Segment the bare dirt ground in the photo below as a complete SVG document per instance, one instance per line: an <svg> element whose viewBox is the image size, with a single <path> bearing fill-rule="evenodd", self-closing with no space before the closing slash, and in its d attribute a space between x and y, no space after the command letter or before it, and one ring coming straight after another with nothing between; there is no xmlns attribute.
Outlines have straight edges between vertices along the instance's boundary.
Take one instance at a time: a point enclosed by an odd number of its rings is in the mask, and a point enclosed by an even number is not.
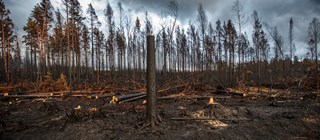
<svg viewBox="0 0 320 140"><path fill-rule="evenodd" d="M9 99L0 101L0 139L93 139L97 140L102 139L207 139L320 139L320 98L317 93L311 96L307 93L297 93L297 96L282 98L273 98L262 96L250 96L246 97L233 95L229 98L224 99L220 98L214 100L220 104L208 105L208 99L191 99L183 97L179 97L169 100L162 100L158 101L158 111L162 121L154 129L150 129L145 120L145 105L142 104L143 99L121 104L109 104L110 98L91 99L80 97L52 98L42 99ZM225 94L211 95L215 97L231 96Z"/></svg>

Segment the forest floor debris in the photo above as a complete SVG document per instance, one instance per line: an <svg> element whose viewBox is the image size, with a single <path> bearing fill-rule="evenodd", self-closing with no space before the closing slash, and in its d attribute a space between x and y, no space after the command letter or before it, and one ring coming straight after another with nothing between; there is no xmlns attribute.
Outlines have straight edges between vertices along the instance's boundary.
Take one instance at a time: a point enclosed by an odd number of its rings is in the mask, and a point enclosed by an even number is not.
<svg viewBox="0 0 320 140"><path fill-rule="evenodd" d="M145 119L145 105L142 98L119 104L109 104L113 96L106 96L103 98L85 98L78 96L35 98L11 98L0 101L0 139L198 139L202 138L207 139L293 139L297 138L316 139L320 137L320 95L316 92L309 91L301 92L292 93L279 93L276 97L268 96L240 96L224 93L216 93L194 92L190 94L159 95L165 100L158 100L159 114L163 120L154 131L145 127L143 123ZM119 98L130 99L128 95L115 95ZM210 97L214 98L215 105L208 104ZM138 97L146 94L140 93L130 97Z"/></svg>

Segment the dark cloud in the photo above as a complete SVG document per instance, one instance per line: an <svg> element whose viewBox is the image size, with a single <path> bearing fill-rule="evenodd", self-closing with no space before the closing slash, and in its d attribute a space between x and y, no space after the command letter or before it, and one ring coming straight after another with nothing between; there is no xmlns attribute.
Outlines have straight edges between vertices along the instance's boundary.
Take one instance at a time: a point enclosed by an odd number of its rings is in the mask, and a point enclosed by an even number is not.
<svg viewBox="0 0 320 140"><path fill-rule="evenodd" d="M197 9L200 3L203 5L204 9L215 9L217 8L219 4L224 5L223 0L177 0L178 4L178 20L182 23L187 24L189 20L196 20L197 13ZM149 12L153 12L160 15L160 14L164 12L168 12L169 3L174 0L120 0L123 4L125 6L131 9L131 11L137 12L143 12L147 11ZM209 18L210 14L207 10L207 14Z"/></svg>
<svg viewBox="0 0 320 140"><path fill-rule="evenodd" d="M305 45L308 26L310 21L315 17L320 18L320 0L240 0L240 2L243 6L249 18L253 10L257 10L263 22L267 22L271 26L277 26L285 41L288 42L288 31L289 19L292 17L294 21L294 32L296 45L298 49L296 50L302 50L307 45ZM197 25L197 8L201 2L209 20L215 27L215 23L218 19L225 21L234 17L231 11L234 0L177 0L178 4L178 20L181 25L187 25L191 21ZM130 11L130 15L133 21L137 15L142 15L145 11L156 14L160 16L162 12L168 11L168 6L171 0L108 0L113 7L115 12L117 12L116 8L117 2L122 2L124 9ZM40 2L40 0L4 0L7 8L11 10L13 19L16 25L19 29L21 31L26 22L26 21L30 14L32 9L36 3ZM100 20L104 19L102 11L108 1L106 0L79 0L85 9L90 1L96 6L98 15ZM249 20L244 30L247 32L251 41L252 25L252 19ZM60 0L52 0L51 3L61 3ZM153 23L155 27L159 26L158 23ZM274 43L270 42L271 46Z"/></svg>
<svg viewBox="0 0 320 140"><path fill-rule="evenodd" d="M24 26L35 4L36 6L37 2L38 4L40 0L27 0L29 1L23 0L4 0L4 2L6 6L6 8L10 10L11 12L11 17L13 20L15 25L15 29L18 29L19 31L19 35L24 34L23 30L23 26Z"/></svg>
<svg viewBox="0 0 320 140"><path fill-rule="evenodd" d="M316 5L314 6L320 7L320 1L318 0L309 0L314 4Z"/></svg>
<svg viewBox="0 0 320 140"><path fill-rule="evenodd" d="M262 20L272 26L277 26L285 42L284 46L288 46L288 39L289 21L292 16L294 23L294 33L296 45L298 49L296 50L301 50L306 47L305 45L307 33L308 26L313 17L319 17L320 11L319 5L315 5L314 2L306 0L306 1L293 0L279 1L258 1L252 0L252 4L249 4L248 8L255 9L259 12L259 14L262 18ZM302 52L296 52L300 54Z"/></svg>

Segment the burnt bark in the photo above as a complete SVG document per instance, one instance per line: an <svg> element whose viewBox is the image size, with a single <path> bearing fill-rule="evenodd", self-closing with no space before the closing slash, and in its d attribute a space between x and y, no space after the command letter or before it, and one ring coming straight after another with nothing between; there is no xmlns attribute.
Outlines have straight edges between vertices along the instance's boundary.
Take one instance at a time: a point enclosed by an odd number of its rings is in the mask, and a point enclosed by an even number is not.
<svg viewBox="0 0 320 140"><path fill-rule="evenodd" d="M155 45L154 36L152 35L148 35L147 38L147 102L146 113L147 119L151 125L151 127L153 127L156 121L157 117L157 110L156 106L157 102L156 83L156 79L155 62Z"/></svg>

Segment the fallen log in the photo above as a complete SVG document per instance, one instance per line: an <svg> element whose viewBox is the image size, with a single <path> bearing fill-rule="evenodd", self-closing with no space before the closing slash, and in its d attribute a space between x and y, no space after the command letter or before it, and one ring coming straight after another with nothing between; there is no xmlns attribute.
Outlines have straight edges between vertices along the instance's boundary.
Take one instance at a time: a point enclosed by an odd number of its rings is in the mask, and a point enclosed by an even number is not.
<svg viewBox="0 0 320 140"><path fill-rule="evenodd" d="M231 96L209 96L191 95L184 95L176 94L174 95L170 95L161 97L157 97L158 100L167 100L179 98L196 99L210 99L212 97L215 99L227 99L231 98ZM140 99L142 99L146 97L148 95L145 93L135 93L137 94L133 94L123 95L119 97L113 97L112 101L109 102L111 103L121 103L133 101Z"/></svg>
<svg viewBox="0 0 320 140"><path fill-rule="evenodd" d="M60 95L40 95L36 94L38 95L14 95L0 96L0 101L2 101L12 98L24 98L22 99L31 98L47 98L51 97L49 98L53 97L51 98L56 97L63 97Z"/></svg>
<svg viewBox="0 0 320 140"><path fill-rule="evenodd" d="M139 96L148 94L145 92L141 92L143 93L137 93L122 95L117 97L117 98L119 101L124 100L129 98L133 98Z"/></svg>
<svg viewBox="0 0 320 140"><path fill-rule="evenodd" d="M61 97L61 95L42 95L36 94L38 95L11 95L5 96L3 97L12 98L39 98L54 97Z"/></svg>
<svg viewBox="0 0 320 140"><path fill-rule="evenodd" d="M171 120L179 121L183 121L196 120L218 120L215 118L171 118Z"/></svg>
<svg viewBox="0 0 320 140"><path fill-rule="evenodd" d="M171 118L171 120L178 121L195 121L208 120L212 120L227 121L248 121L251 119L223 119L219 118L221 119L217 118Z"/></svg>
<svg viewBox="0 0 320 140"><path fill-rule="evenodd" d="M71 97L69 96L74 97L89 97L86 95L80 94L66 95L62 94L64 95L47 95L35 94L31 94L29 95L12 95L2 96L5 98L42 98L57 97Z"/></svg>
<svg viewBox="0 0 320 140"><path fill-rule="evenodd" d="M192 99L210 99L212 97L215 99L228 99L232 97L230 96L208 96L192 95L182 95L184 96L178 95L167 95L169 96L158 97L159 100L161 100L174 99L180 97Z"/></svg>
<svg viewBox="0 0 320 140"><path fill-rule="evenodd" d="M137 93L129 94L118 96L113 96L111 101L110 102L111 104L115 104L119 103L124 100L129 100L124 102L126 102L135 100L140 99L139 97L143 98L146 97L147 94L144 92L140 93ZM136 98L137 97L139 98Z"/></svg>
<svg viewBox="0 0 320 140"><path fill-rule="evenodd" d="M103 94L103 91L62 91L50 92L40 93L42 92L34 93L37 91L28 91L24 92L8 92L9 95L30 95L37 94L42 95L63 94L67 94L71 95L76 94ZM0 96L3 96L4 93L0 93Z"/></svg>
<svg viewBox="0 0 320 140"><path fill-rule="evenodd" d="M16 95L9 94L5 94L5 93L2 95L0 100L4 100L10 98L50 98L67 97L82 97L93 98L91 97L98 98L107 98L115 95L115 93L109 94L105 94L101 95L99 94L95 94L93 93L97 93L100 91L92 92L86 92L82 91L80 92L54 92L50 93L32 94L19 95L15 94Z"/></svg>
<svg viewBox="0 0 320 140"><path fill-rule="evenodd" d="M144 98L148 95L144 94L146 95L142 95L131 98L124 100L123 100L119 102L120 104L126 102L128 102L140 99Z"/></svg>
<svg viewBox="0 0 320 140"><path fill-rule="evenodd" d="M219 89L216 90L218 94L220 92L234 95L243 96L244 96L244 93L242 92L233 91L223 90L217 90Z"/></svg>

